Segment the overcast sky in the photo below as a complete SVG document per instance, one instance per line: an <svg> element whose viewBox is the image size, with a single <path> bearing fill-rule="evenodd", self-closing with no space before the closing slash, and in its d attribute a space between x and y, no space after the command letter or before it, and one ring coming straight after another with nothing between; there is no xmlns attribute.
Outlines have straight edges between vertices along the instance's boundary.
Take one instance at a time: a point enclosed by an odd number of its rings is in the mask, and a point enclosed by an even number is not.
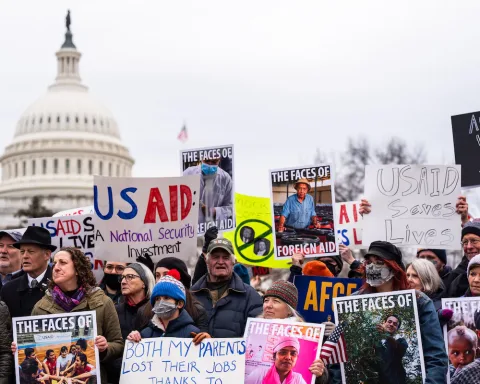
<svg viewBox="0 0 480 384"><path fill-rule="evenodd" d="M125 143L136 160L134 176L171 176L180 174L178 150L220 144L235 144L236 192L268 196L268 169L311 164L317 148L328 153L343 149L349 136L367 135L374 143L381 144L393 136L401 137L413 146L424 145L430 164L454 160L450 115L480 110L480 54L479 1L404 1L395 3L384 1L290 1L277 0L209 1L118 0L46 1L0 1L0 120L2 149L12 140L16 122L27 106L43 94L56 75L55 53L63 42L65 9L71 8L74 42L83 55L80 65L82 79L115 115ZM185 120L190 140L182 145L176 138Z"/></svg>

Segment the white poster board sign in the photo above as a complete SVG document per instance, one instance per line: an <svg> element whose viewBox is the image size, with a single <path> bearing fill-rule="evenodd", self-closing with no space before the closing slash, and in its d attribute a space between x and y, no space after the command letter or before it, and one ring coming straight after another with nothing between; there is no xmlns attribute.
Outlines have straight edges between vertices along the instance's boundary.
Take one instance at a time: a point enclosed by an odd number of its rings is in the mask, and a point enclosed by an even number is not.
<svg viewBox="0 0 480 384"><path fill-rule="evenodd" d="M185 260L196 253L197 242L196 231L198 217L199 189L200 181L198 175L168 178L123 178L94 176L94 226L103 234L103 240L97 237L95 247L95 257L99 259L124 262L134 262L137 257L148 254L155 263L164 257L171 256L180 258Z"/></svg>
<svg viewBox="0 0 480 384"><path fill-rule="evenodd" d="M230 384L243 382L245 367L245 358L246 344L244 338L212 339L203 340L197 347L193 344L192 339L160 337L160 338L142 339L138 344L127 340L125 344L121 373L120 384L148 384L171 383L219 384Z"/></svg>
<svg viewBox="0 0 480 384"><path fill-rule="evenodd" d="M367 245L374 241L379 240L387 241L398 246L407 246L440 249L459 249L461 240L460 219L456 212L456 200L460 194L461 171L458 165L447 166L415 165L367 165L365 175L365 195L372 206L372 212L363 217L363 243Z"/></svg>
<svg viewBox="0 0 480 384"><path fill-rule="evenodd" d="M352 249L360 249L366 247L362 247L362 231L363 221L362 217L359 213L360 201L351 201L349 202L335 203L335 220L337 229L336 232L339 243L344 245Z"/></svg>

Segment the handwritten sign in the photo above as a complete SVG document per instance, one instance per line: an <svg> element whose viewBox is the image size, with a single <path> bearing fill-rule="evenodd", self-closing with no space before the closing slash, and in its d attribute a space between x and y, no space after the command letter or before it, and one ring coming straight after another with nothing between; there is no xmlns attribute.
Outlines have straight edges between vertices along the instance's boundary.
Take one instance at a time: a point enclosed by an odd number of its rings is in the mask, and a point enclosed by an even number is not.
<svg viewBox="0 0 480 384"><path fill-rule="evenodd" d="M475 112L453 116L451 118L455 157L455 163L460 164L462 169L461 182L461 187L475 187L480 186L480 112Z"/></svg>
<svg viewBox="0 0 480 384"><path fill-rule="evenodd" d="M358 212L360 203L359 201L352 202L335 203L335 214L337 226L337 237L339 242L351 249L357 249L362 248L362 217Z"/></svg>
<svg viewBox="0 0 480 384"><path fill-rule="evenodd" d="M298 168L279 169L270 171L270 183L272 210L271 222L274 229L276 238L275 249L275 258L280 259L288 259L295 253L301 253L307 257L313 257L337 255L338 243L335 230L334 210L335 200L333 167L327 164Z"/></svg>
<svg viewBox="0 0 480 384"><path fill-rule="evenodd" d="M315 276L295 276L294 283L298 290L298 302L297 309L307 322L320 323L327 321L334 322L334 316L333 299L337 297L342 297L350 295L361 287L362 283L362 279L336 278L323 277Z"/></svg>
<svg viewBox="0 0 480 384"><path fill-rule="evenodd" d="M95 258L116 261L131 262L141 255L148 254L155 263L163 257L170 256L186 259L195 254L197 245L196 232L196 226L198 218L199 188L199 176L189 176L174 178L120 178L95 176L94 183L94 226L103 234L103 239L97 237L95 245Z"/></svg>
<svg viewBox="0 0 480 384"><path fill-rule="evenodd" d="M53 215L53 217L63 216L82 215L90 214L94 214L94 207L92 206L84 206L86 207L82 207L70 209L58 212Z"/></svg>
<svg viewBox="0 0 480 384"><path fill-rule="evenodd" d="M286 269L290 268L289 260L276 260L274 256L274 250L275 238L273 234L271 223L271 208L270 199L261 197L251 196L235 193L235 212L237 227L235 231L227 232L222 235L231 241L235 249L235 255L238 261L243 264L261 267L278 268L282 268ZM265 248L261 252L260 248Z"/></svg>
<svg viewBox="0 0 480 384"><path fill-rule="evenodd" d="M238 377L243 377L245 369L245 354L246 348L244 339L237 338L223 339L205 339L200 345L195 346L191 339L164 337L160 338L142 339L138 344L127 340L125 345L121 371L120 384L133 384L144 383L153 384L180 383L211 384L230 384L238 382Z"/></svg>
<svg viewBox="0 0 480 384"><path fill-rule="evenodd" d="M233 145L222 146L185 150L180 152L181 171L184 176L193 175L200 175L200 184L198 214L198 227L197 232L198 236L203 236L207 229L212 226L216 226L220 232L226 231L235 228L234 213L234 149Z"/></svg>
<svg viewBox="0 0 480 384"><path fill-rule="evenodd" d="M365 175L365 194L372 205L372 212L363 218L363 243L367 245L376 240L383 240L399 246L409 246L440 249L460 249L460 219L456 212L455 204L460 192L460 166L400 165L367 165Z"/></svg>
<svg viewBox="0 0 480 384"><path fill-rule="evenodd" d="M339 327L345 348L344 354L348 363L342 364L342 383L351 384L376 382L381 383L389 383L391 376L403 383L423 383L425 378L425 370L420 329L416 301L416 294L414 290L349 296L334 298L335 312L335 322ZM391 358L395 353L397 357L396 364L391 364ZM385 343L386 337L392 338ZM435 326L429 324L425 326Z"/></svg>

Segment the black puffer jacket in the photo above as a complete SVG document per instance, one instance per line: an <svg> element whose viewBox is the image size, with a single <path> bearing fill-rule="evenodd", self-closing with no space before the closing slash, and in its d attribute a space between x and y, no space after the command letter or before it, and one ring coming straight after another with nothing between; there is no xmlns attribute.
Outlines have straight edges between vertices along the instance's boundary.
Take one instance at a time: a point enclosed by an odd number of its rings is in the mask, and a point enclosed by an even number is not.
<svg viewBox="0 0 480 384"><path fill-rule="evenodd" d="M12 334L12 323L7 305L3 302L0 302L0 371L0 384L8 384L11 377L13 373L13 356L11 352Z"/></svg>
<svg viewBox="0 0 480 384"><path fill-rule="evenodd" d="M148 324L149 320L144 314L145 309L149 302L149 298L146 298L134 306L130 305L125 302L116 305L115 308L117 312L120 323L121 330L123 339L126 339L130 332L134 330L140 330L144 328Z"/></svg>
<svg viewBox="0 0 480 384"><path fill-rule="evenodd" d="M451 272L447 281L444 281L447 290L447 294L443 297L456 298L463 296L469 287L468 279L467 274L467 269L469 261L466 256L464 256L458 266Z"/></svg>

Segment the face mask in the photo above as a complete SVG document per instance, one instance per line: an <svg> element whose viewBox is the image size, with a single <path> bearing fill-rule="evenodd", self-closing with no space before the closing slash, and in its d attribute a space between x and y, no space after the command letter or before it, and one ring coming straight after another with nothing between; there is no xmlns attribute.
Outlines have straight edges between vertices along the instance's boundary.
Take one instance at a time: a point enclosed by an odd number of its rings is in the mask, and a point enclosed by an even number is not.
<svg viewBox="0 0 480 384"><path fill-rule="evenodd" d="M366 283L373 287L377 287L389 281L393 277L393 273L386 265L380 266L374 264L370 264L366 266Z"/></svg>
<svg viewBox="0 0 480 384"><path fill-rule="evenodd" d="M117 291L121 288L121 284L118 280L118 275L105 273L104 275L103 282L111 289Z"/></svg>
<svg viewBox="0 0 480 384"><path fill-rule="evenodd" d="M161 319L168 319L172 317L177 307L175 303L172 303L161 300L161 301L155 303L153 309L152 309L156 316L160 318Z"/></svg>
<svg viewBox="0 0 480 384"><path fill-rule="evenodd" d="M213 175L217 173L218 167L217 165L210 165L202 163L201 166L201 170L204 175Z"/></svg>

